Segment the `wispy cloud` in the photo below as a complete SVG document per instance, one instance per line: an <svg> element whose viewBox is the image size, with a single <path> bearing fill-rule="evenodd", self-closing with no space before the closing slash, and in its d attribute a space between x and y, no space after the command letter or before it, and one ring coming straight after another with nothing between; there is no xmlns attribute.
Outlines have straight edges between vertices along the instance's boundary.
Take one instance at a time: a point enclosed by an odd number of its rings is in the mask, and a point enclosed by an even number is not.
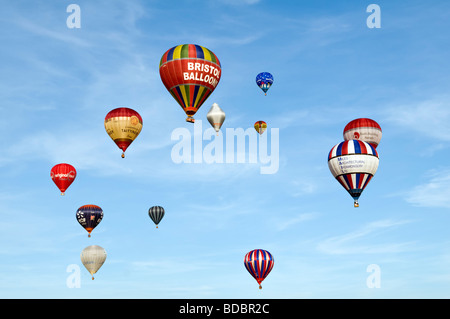
<svg viewBox="0 0 450 319"><path fill-rule="evenodd" d="M364 254L387 253L396 253L411 249L412 243L408 242L392 243L380 243L380 241L369 241L370 237L375 239L379 237L381 233L391 230L397 227L412 222L408 220L380 220L368 224L356 230L349 233L337 236L331 237L321 242L316 247L321 251L328 254Z"/></svg>
<svg viewBox="0 0 450 319"><path fill-rule="evenodd" d="M403 193L405 200L412 205L422 207L441 207L450 208L450 167L444 167L446 168L432 170L428 172L427 176L429 180L422 184L418 185L411 189Z"/></svg>

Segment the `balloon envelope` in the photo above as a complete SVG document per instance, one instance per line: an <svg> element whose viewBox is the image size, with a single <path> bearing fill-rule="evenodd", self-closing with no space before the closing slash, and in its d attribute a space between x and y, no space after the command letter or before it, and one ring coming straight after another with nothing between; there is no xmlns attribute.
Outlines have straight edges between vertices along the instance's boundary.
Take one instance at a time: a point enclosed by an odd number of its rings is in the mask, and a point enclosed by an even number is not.
<svg viewBox="0 0 450 319"><path fill-rule="evenodd" d="M142 118L139 113L132 109L124 107L120 107L112 110L105 116L104 124L106 131L111 138L123 152L121 157L125 157L125 151L141 132L143 124Z"/></svg>
<svg viewBox="0 0 450 319"><path fill-rule="evenodd" d="M366 142L358 140L348 140L335 145L328 154L328 165L331 173L336 179L348 192L353 198L355 207L359 206L358 200L361 194L376 172L379 164L379 159L377 151L373 146Z"/></svg>
<svg viewBox="0 0 450 319"><path fill-rule="evenodd" d="M195 122L193 116L205 101L215 89L219 82L221 77L221 65L216 55L208 49L199 45L193 44L184 44L173 47L165 52L160 61L159 70L161 79L164 85L173 97L183 109L187 116L186 122Z"/></svg>
<svg viewBox="0 0 450 319"><path fill-rule="evenodd" d="M262 121L257 121L256 123L255 121L254 127L255 129L260 135L263 134L267 127L267 126L266 122Z"/></svg>
<svg viewBox="0 0 450 319"><path fill-rule="evenodd" d="M216 132L220 132L219 131L225 119L225 113L220 107L217 103L213 103L212 107L210 109L207 114L207 118L209 122Z"/></svg>
<svg viewBox="0 0 450 319"><path fill-rule="evenodd" d="M269 88L272 86L273 82L273 77L271 73L267 72L260 72L256 77L256 83L266 95Z"/></svg>
<svg viewBox="0 0 450 319"><path fill-rule="evenodd" d="M262 288L261 285L262 282L267 276L271 271L274 265L274 260L272 255L268 251L260 249L256 249L247 253L244 258L244 264L247 270L255 279L258 282L260 290Z"/></svg>
<svg viewBox="0 0 450 319"><path fill-rule="evenodd" d="M359 140L370 143L374 147L376 148L380 142L382 135L382 131L380 125L375 121L371 119L367 118L359 118L351 121L346 125L343 132L344 140L350 140L352 139Z"/></svg>
<svg viewBox="0 0 450 319"><path fill-rule="evenodd" d="M148 212L149 214L149 216L156 225L156 228L158 228L158 225L164 216L165 212L164 208L160 206L154 206L150 208Z"/></svg>
<svg viewBox="0 0 450 319"><path fill-rule="evenodd" d="M66 163L62 163L56 165L52 167L50 174L51 178L61 192L61 195L64 195L67 189L72 183L75 179L77 174L76 169L71 165Z"/></svg>
<svg viewBox="0 0 450 319"><path fill-rule="evenodd" d="M101 267L104 263L106 259L107 255L105 249L100 246L96 245L92 245L85 248L81 253L80 258L82 263L92 276L93 281L94 279L94 275Z"/></svg>
<svg viewBox="0 0 450 319"><path fill-rule="evenodd" d="M83 205L77 210L76 215L77 220L80 224L88 233L89 238L93 229L100 223L103 218L103 211L99 206L95 205Z"/></svg>

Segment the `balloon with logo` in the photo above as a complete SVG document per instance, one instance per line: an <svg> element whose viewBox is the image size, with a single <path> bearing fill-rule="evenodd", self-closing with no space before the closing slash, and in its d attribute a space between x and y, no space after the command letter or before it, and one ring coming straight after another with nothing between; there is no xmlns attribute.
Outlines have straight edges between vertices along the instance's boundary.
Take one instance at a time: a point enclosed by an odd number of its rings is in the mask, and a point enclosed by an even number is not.
<svg viewBox="0 0 450 319"><path fill-rule="evenodd" d="M107 256L105 249L100 246L96 245L92 245L83 249L80 256L81 261L85 267L89 272L92 276L92 280L94 280L94 274L101 268L105 261Z"/></svg>
<svg viewBox="0 0 450 319"><path fill-rule="evenodd" d="M202 46L194 44L184 44L173 47L165 52L160 61L159 69L161 80L166 88L182 108L187 115L186 122L195 123L194 115L215 89L220 81L221 75L221 65L216 55L210 50Z"/></svg>
<svg viewBox="0 0 450 319"><path fill-rule="evenodd" d="M217 135L225 119L225 113L220 107L217 103L213 103L212 107L210 109L207 114L207 118L209 122L214 129L217 133Z"/></svg>
<svg viewBox="0 0 450 319"><path fill-rule="evenodd" d="M130 108L125 107L121 107L112 110L107 114L104 121L104 125L107 133L115 143L122 151L122 158L126 157L125 156L125 152L130 145L136 138L140 133L142 129L143 123L142 118L139 113L134 110Z"/></svg>
<svg viewBox="0 0 450 319"><path fill-rule="evenodd" d="M100 223L103 218L103 211L99 206L95 205L83 205L77 210L76 215L77 220L82 227L88 232L88 237L91 237L91 233L94 228Z"/></svg>
<svg viewBox="0 0 450 319"><path fill-rule="evenodd" d="M154 206L150 208L148 212L149 216L156 225L156 228L158 228L158 225L164 216L165 212L164 208L160 206Z"/></svg>
<svg viewBox="0 0 450 319"><path fill-rule="evenodd" d="M256 83L265 94L266 96L267 94L267 92L272 85L273 83L273 77L271 73L267 72L260 72L256 77Z"/></svg>
<svg viewBox="0 0 450 319"><path fill-rule="evenodd" d="M247 253L244 258L244 264L247 270L255 279L259 285L259 289L262 289L261 283L267 276L273 268L274 264L274 259L270 252L262 249L256 249Z"/></svg>
<svg viewBox="0 0 450 319"><path fill-rule="evenodd" d="M371 119L367 118L359 118L351 121L346 125L343 131L344 140L348 140L352 139L364 141L369 143L376 148L380 142L382 135L382 131L380 125L375 121Z"/></svg>
<svg viewBox="0 0 450 319"><path fill-rule="evenodd" d="M76 170L72 165L65 163L61 163L54 166L53 166L50 172L50 176L53 181L59 189L61 193L61 195L64 195L67 189L72 183L75 179L77 174Z"/></svg>
<svg viewBox="0 0 450 319"><path fill-rule="evenodd" d="M370 144L366 142L358 140L347 140L335 145L328 154L328 164L330 171L339 183L344 187L354 200L354 208L359 206L358 200L361 194L376 173L379 163L379 158L376 149Z"/></svg>
<svg viewBox="0 0 450 319"><path fill-rule="evenodd" d="M255 121L254 127L255 129L260 135L263 134L267 127L267 126L266 122L262 121L257 121L256 123Z"/></svg>

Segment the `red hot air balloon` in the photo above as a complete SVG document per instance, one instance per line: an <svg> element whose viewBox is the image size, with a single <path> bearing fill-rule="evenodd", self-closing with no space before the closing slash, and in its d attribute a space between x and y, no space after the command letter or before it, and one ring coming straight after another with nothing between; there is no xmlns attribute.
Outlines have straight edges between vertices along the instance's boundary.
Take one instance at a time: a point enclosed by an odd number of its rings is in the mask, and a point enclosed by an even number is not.
<svg viewBox="0 0 450 319"><path fill-rule="evenodd" d="M380 142L382 135L382 131L380 125L375 121L371 119L367 118L359 118L351 121L346 125L343 132L344 140L360 140L371 144L375 149Z"/></svg>
<svg viewBox="0 0 450 319"><path fill-rule="evenodd" d="M221 77L221 65L216 55L208 49L199 45L193 44L185 44L173 47L165 52L160 61L159 71L163 84L173 97L183 109L188 117L185 121L195 123L193 116L205 101L215 89L219 82Z"/></svg>
<svg viewBox="0 0 450 319"><path fill-rule="evenodd" d="M64 195L67 188L71 185L74 180L76 176L76 170L72 165L64 163L61 163L56 165L52 167L50 174L51 178L61 192L61 195Z"/></svg>

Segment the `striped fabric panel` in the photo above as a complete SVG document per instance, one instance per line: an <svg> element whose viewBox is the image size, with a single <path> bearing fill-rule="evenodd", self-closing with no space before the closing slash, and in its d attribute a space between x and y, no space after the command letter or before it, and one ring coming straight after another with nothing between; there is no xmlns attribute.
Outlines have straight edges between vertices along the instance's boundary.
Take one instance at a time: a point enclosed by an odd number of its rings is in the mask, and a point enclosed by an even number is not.
<svg viewBox="0 0 450 319"><path fill-rule="evenodd" d="M352 174L343 174L336 177L338 181L353 197L357 199L368 184L371 179L372 179L373 175L365 173L354 173Z"/></svg>
<svg viewBox="0 0 450 319"><path fill-rule="evenodd" d="M165 63L179 59L200 59L208 61L214 63L220 67L221 65L217 57L213 52L206 48L199 45L193 44L184 44L173 47L164 53L160 61L160 67Z"/></svg>
<svg viewBox="0 0 450 319"><path fill-rule="evenodd" d="M369 127L379 129L381 132L381 128L380 126L376 121L366 118L361 118L353 120L347 124L344 128L344 133L349 130L357 128Z"/></svg>
<svg viewBox="0 0 450 319"><path fill-rule="evenodd" d="M373 146L366 142L358 140L348 140L340 143L334 146L330 151L328 156L328 160L337 156L342 156L352 154L361 154L372 155L378 157L378 154L376 150Z"/></svg>
<svg viewBox="0 0 450 319"><path fill-rule="evenodd" d="M244 264L249 273L256 279L259 284L263 281L273 268L274 262L272 255L267 251L260 249L256 249L246 254L244 260Z"/></svg>
<svg viewBox="0 0 450 319"><path fill-rule="evenodd" d="M158 225L164 216L165 212L163 207L159 206L154 206L149 209L149 216L156 225Z"/></svg>
<svg viewBox="0 0 450 319"><path fill-rule="evenodd" d="M132 109L131 108L121 107L122 108L118 108L111 110L107 115L106 114L105 121L107 121L112 118L116 118L123 119L128 118L132 116L136 116L139 120L139 121L142 125L143 121L142 118L139 113Z"/></svg>

